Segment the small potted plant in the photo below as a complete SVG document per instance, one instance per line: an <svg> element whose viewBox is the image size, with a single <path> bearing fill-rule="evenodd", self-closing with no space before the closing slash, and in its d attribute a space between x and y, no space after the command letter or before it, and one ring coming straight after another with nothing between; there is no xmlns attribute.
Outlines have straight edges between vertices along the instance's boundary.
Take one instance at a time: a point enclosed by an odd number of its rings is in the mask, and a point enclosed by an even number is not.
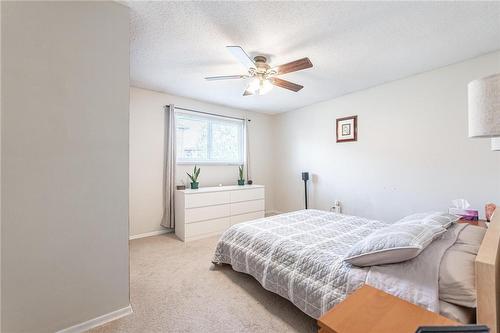
<svg viewBox="0 0 500 333"><path fill-rule="evenodd" d="M242 164L240 167L239 165L239 174L238 185L245 185L244 173L244 169Z"/></svg>
<svg viewBox="0 0 500 333"><path fill-rule="evenodd" d="M199 167L198 169L196 165L195 164L194 169L192 174L187 173L188 176L191 180L191 189L197 189L199 188L199 184L198 179L200 172L201 169Z"/></svg>

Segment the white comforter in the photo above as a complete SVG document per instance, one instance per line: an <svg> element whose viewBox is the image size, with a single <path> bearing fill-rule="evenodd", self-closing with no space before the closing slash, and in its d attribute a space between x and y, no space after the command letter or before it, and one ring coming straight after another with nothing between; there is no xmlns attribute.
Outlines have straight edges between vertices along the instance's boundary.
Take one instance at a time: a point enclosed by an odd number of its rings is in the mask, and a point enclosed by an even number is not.
<svg viewBox="0 0 500 333"><path fill-rule="evenodd" d="M455 242L460 227L453 226L443 238L432 243L419 257L402 264L375 266L371 268L359 268L344 262L343 257L352 245L373 231L389 224L378 221L316 210L303 210L238 224L227 230L222 236L217 245L213 261L217 264L224 263L232 265L234 270L250 274L260 282L263 287L288 299L304 312L312 317L317 318L341 301L348 295L363 284L367 283L434 311L438 311L438 281L439 265L445 250Z"/></svg>

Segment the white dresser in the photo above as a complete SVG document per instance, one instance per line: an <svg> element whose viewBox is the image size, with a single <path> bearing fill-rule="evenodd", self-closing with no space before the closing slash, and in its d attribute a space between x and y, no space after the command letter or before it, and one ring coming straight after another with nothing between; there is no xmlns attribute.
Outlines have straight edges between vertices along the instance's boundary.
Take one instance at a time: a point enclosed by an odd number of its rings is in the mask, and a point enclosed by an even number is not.
<svg viewBox="0 0 500 333"><path fill-rule="evenodd" d="M183 190L177 190L175 194L175 233L181 240L186 241L207 237L221 233L232 225L242 222L264 217L265 213L265 188L261 185L248 185L240 186L236 185L234 186L210 187L201 188L196 190L189 189Z"/></svg>

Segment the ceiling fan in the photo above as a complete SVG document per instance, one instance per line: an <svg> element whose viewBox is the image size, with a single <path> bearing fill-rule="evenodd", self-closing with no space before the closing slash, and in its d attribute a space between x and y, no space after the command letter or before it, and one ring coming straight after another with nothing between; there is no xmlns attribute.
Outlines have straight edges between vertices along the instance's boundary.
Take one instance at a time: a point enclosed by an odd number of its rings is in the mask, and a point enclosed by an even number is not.
<svg viewBox="0 0 500 333"><path fill-rule="evenodd" d="M267 62L267 58L263 56L255 56L252 60L244 50L239 46L226 46L230 53L243 65L248 69L248 74L242 75L232 75L224 76L206 77L205 79L209 81L233 79L252 79L242 96L255 95L261 95L265 94L271 90L273 86L277 86L286 89L297 92L303 88L303 86L277 77L279 75L297 71L313 67L311 61L307 57L294 61L275 67L271 67Z"/></svg>

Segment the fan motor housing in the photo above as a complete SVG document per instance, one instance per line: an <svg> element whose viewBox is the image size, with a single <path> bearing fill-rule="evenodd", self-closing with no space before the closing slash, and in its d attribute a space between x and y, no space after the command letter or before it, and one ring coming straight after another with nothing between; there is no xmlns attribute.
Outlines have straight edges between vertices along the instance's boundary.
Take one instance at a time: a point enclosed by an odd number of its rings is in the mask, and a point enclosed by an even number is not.
<svg viewBox="0 0 500 333"><path fill-rule="evenodd" d="M263 72L267 71L270 67L267 63L267 58L263 56L255 56L254 59L254 61L256 65L257 72Z"/></svg>

